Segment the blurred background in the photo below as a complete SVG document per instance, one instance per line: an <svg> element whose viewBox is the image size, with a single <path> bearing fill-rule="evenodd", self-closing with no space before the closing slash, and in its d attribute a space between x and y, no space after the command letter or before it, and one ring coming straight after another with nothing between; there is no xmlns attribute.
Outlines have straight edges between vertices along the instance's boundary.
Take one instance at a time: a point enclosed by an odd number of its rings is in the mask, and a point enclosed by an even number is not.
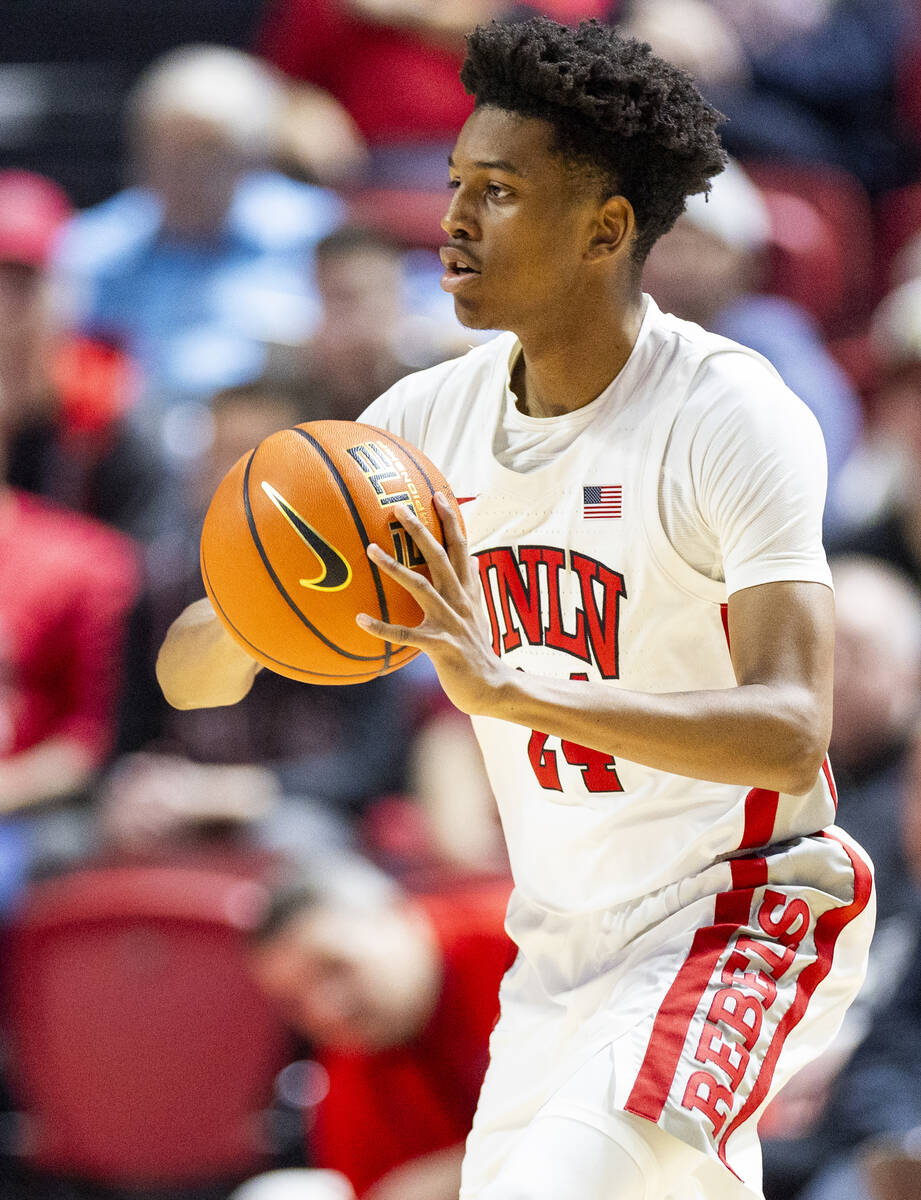
<svg viewBox="0 0 921 1200"><path fill-rule="evenodd" d="M472 343L437 284L448 150L471 105L458 80L465 31L482 20L546 16L613 22L688 69L723 113L731 166L652 251L644 283L662 307L761 351L817 415L829 450L828 536L838 600L833 756L842 821L877 862L881 915L868 980L833 1048L775 1099L763 1123L766 1200L917 1200L921 1195L921 5L907 0L239 0L4 0L0 75L0 1200L456 1200L460 1154L484 1068L499 978L511 959L501 922L510 884L495 808L467 719L451 708L424 656L396 674L349 688L309 687L264 672L236 708L176 713L161 699L152 670L169 622L201 591L196 543L214 485L242 453L279 426L326 417L350 420L400 376L461 353Z"/></svg>

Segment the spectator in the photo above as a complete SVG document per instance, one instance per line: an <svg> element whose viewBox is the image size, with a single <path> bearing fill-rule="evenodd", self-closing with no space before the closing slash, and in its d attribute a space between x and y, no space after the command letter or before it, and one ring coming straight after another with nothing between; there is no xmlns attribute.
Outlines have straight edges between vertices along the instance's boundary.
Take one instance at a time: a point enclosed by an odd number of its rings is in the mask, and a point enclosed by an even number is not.
<svg viewBox="0 0 921 1200"><path fill-rule="evenodd" d="M910 31L909 8L898 0L705 0L632 0L625 30L649 39L658 52L696 74L709 99L729 117L722 137L729 152L743 159L775 159L833 166L851 172L874 194L909 182L917 166L917 151L899 129L894 97L898 60Z"/></svg>
<svg viewBox="0 0 921 1200"><path fill-rule="evenodd" d="M746 45L750 47L766 47L781 44L794 37L809 33L821 27L827 19L836 0L711 0L714 9L721 13L733 23Z"/></svg>
<svg viewBox="0 0 921 1200"><path fill-rule="evenodd" d="M32 866L70 851L61 839L82 824L69 802L79 799L109 752L113 738L125 619L136 587L136 564L132 546L121 534L0 483L0 722L0 862L8 877L0 886L8 901ZM0 395L0 462L4 459L3 401Z"/></svg>
<svg viewBox="0 0 921 1200"><path fill-rule="evenodd" d="M452 312L439 321L436 305L428 305L429 313L410 312L408 291L411 285L404 253L386 237L369 229L345 226L328 235L317 244L315 276L323 313L311 340L298 346L276 346L269 360L269 373L279 373L296 382L306 401L309 419L356 420L371 401L409 372L463 353L469 344Z"/></svg>
<svg viewBox="0 0 921 1200"><path fill-rule="evenodd" d="M694 76L702 87L739 87L748 83L749 77L747 54L741 38L733 25L710 0L634 0L626 6L621 32L652 44L658 53L677 63Z"/></svg>
<svg viewBox="0 0 921 1200"><path fill-rule="evenodd" d="M313 244L339 222L342 203L330 192L285 178L267 169L283 99L280 85L270 70L240 51L211 47L185 47L161 58L139 79L127 112L137 185L75 218L63 238L58 259L78 329L103 333L135 354L146 382L144 410L156 417L172 405L204 398L218 388L252 378L261 368L263 342L303 339L315 316L315 302L308 283ZM168 446L180 456L189 446L189 424L180 419L165 429Z"/></svg>
<svg viewBox="0 0 921 1200"><path fill-rule="evenodd" d="M877 870L878 928L911 905L912 883L903 850L901 831L907 755L921 711L921 596L909 578L882 562L855 557L833 558L831 562L836 594L836 634L833 724L830 753L835 769L839 795L838 823L867 849Z"/></svg>
<svg viewBox="0 0 921 1200"><path fill-rule="evenodd" d="M130 364L111 348L83 339L63 336L53 325L47 264L71 210L66 197L50 180L26 172L0 171L0 390L5 398L9 482L106 522L140 538L152 537L164 520L169 498L165 472L155 455L129 423L133 380Z"/></svg>
<svg viewBox="0 0 921 1200"><path fill-rule="evenodd" d="M717 0L747 42L752 84L741 92L715 92L714 101L727 113L726 148L741 157L784 158L839 167L856 176L873 195L908 181L917 167L917 152L899 131L894 98L896 69L910 26L906 7L898 0L812 0L807 4L784 4L783 19L777 21L776 0ZM771 26L779 33L765 37L764 29Z"/></svg>
<svg viewBox="0 0 921 1200"><path fill-rule="evenodd" d="M498 1014L498 982L509 962L511 946L502 928L509 885L414 898L355 887L348 874L333 866L327 879L279 892L254 934L253 967L257 980L298 1032L308 1039L328 1077L329 1089L317 1108L309 1137L311 1158L318 1167L337 1169L348 1178L359 1197L376 1200L403 1200L416 1195L431 1200L457 1200L463 1144L471 1122L488 1055L488 1036Z"/></svg>
<svg viewBox="0 0 921 1200"><path fill-rule="evenodd" d="M918 941L895 995L874 1022L872 1028L838 1081L822 1125L821 1136L824 1153L820 1170L801 1194L801 1200L892 1200L900 1194L876 1191L870 1182L875 1173L879 1179L880 1163L873 1164L874 1150L878 1159L887 1153L912 1158L907 1152L921 1131L921 1089L917 1086L921 1073L921 945ZM915 1162L915 1185L921 1180L921 1164ZM904 1191L903 1196L918 1195L917 1191Z"/></svg>
<svg viewBox="0 0 921 1200"><path fill-rule="evenodd" d="M105 199L120 187L122 147L121 113L126 95L139 73L159 56L182 44L205 42L247 48L265 0L197 0L189 5L158 0L134 0L128 5L115 0L16 0L0 40L0 91L5 99L0 127L0 165L23 167L54 177L81 208Z"/></svg>
<svg viewBox="0 0 921 1200"><path fill-rule="evenodd" d="M763 198L737 163L731 162L725 171L713 179L710 194L689 197L684 215L654 247L647 261L644 284L662 308L759 351L773 364L787 384L814 412L823 431L828 455L830 490L858 437L861 420L859 400L844 374L827 352L812 318L790 300L761 292L767 280L766 255L770 240L770 220Z"/></svg>
<svg viewBox="0 0 921 1200"><path fill-rule="evenodd" d="M921 278L900 285L880 303L871 321L870 340L879 379L869 409L872 417L865 438L839 476L833 501L842 521L832 540L833 550L862 554L885 560L904 571L921 587L921 395Z"/></svg>

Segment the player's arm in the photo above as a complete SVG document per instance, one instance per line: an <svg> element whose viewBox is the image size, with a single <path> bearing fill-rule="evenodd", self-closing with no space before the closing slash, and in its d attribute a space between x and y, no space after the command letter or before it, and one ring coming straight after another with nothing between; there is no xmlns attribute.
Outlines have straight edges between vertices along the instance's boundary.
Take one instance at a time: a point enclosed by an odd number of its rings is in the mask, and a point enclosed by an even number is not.
<svg viewBox="0 0 921 1200"><path fill-rule="evenodd" d="M247 695L261 666L246 654L224 629L207 597L186 607L170 626L159 652L156 665L157 679L165 697L172 706L182 710L233 705ZM399 414L403 412L405 398L414 396L419 387L424 398L433 392L441 378L453 369L454 363L448 362L400 380L368 407L359 419L368 424L376 425L413 440L418 440L416 428L406 429L397 416L391 417L391 407Z"/></svg>
<svg viewBox="0 0 921 1200"><path fill-rule="evenodd" d="M742 590L729 598L729 629L737 688L670 694L644 694L610 688L602 684L552 680L512 672L489 707L489 713L629 760L681 775L796 794L812 788L827 750L831 727L833 639L833 594L820 583L776 582Z"/></svg>
<svg viewBox="0 0 921 1200"><path fill-rule="evenodd" d="M156 666L157 679L165 697L172 706L181 709L224 706L237 703L249 692L260 665L243 651L226 632L216 615L209 599L205 598L188 605L170 626L158 655Z"/></svg>
<svg viewBox="0 0 921 1200"><path fill-rule="evenodd" d="M428 562L433 582L401 566L377 546L368 549L375 562L416 597L426 616L416 629L405 629L362 616L359 623L370 632L394 642L417 645L431 657L450 700L465 712L506 720L619 757L690 777L801 794L814 784L830 736L833 647L833 597L830 589L821 583L777 582L739 590L729 600L729 627L736 688L663 694L636 693L600 683L551 679L517 672L495 656L478 592L479 585L457 519L439 497L439 510L446 535L445 551L409 511L397 514Z"/></svg>
<svg viewBox="0 0 921 1200"><path fill-rule="evenodd" d="M825 451L817 424L806 408L756 359L734 353L715 357L674 424L669 469L687 478L702 525L718 547L729 597L729 628L736 687L676 694L640 694L598 683L541 678L514 671L495 657L481 602L478 573L467 557L459 526L443 504L440 511L448 538L448 554L409 516L406 527L428 560L434 587L413 571L396 572L377 551L374 558L417 597L427 615L418 630L403 631L365 623L370 631L418 645L430 655L452 700L466 711L500 718L621 758L690 777L796 793L810 789L820 769L830 733L833 647L833 599L821 544Z"/></svg>

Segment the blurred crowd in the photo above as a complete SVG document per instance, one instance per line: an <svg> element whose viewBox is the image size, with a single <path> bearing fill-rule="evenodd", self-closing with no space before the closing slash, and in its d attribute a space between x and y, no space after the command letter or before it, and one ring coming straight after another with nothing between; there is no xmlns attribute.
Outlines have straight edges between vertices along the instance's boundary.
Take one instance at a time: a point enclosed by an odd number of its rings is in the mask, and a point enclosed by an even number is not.
<svg viewBox="0 0 921 1200"><path fill-rule="evenodd" d="M663 308L759 350L817 415L828 447L827 536L838 598L833 747L841 824L868 849L877 867L880 920L867 982L833 1048L775 1099L764 1125L766 1200L908 1200L921 1192L921 6L913 0L297 0L16 0L0 40L0 915L0 1199L15 1200L456 1200L460 1152L486 1061L498 980L511 959L501 920L510 885L498 818L468 721L450 706L425 658L369 684L323 689L264 673L237 707L180 713L167 707L153 677L156 652L170 621L202 592L197 537L214 486L241 455L278 427L321 418L352 419L402 375L464 352L472 342L437 283L448 152L471 105L458 80L465 32L480 21L532 15L614 22L688 69L724 114L729 167L652 251L643 284Z"/></svg>

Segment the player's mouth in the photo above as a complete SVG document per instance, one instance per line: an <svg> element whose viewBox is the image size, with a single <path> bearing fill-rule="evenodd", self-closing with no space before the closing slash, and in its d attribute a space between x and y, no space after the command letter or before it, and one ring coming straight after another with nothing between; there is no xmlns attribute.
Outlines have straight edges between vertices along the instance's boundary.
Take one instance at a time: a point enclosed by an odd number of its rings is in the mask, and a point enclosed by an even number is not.
<svg viewBox="0 0 921 1200"><path fill-rule="evenodd" d="M447 292L456 292L467 287L480 276L481 272L478 264L474 258L466 251L449 246L440 248L440 256L445 269L440 281L440 286Z"/></svg>

